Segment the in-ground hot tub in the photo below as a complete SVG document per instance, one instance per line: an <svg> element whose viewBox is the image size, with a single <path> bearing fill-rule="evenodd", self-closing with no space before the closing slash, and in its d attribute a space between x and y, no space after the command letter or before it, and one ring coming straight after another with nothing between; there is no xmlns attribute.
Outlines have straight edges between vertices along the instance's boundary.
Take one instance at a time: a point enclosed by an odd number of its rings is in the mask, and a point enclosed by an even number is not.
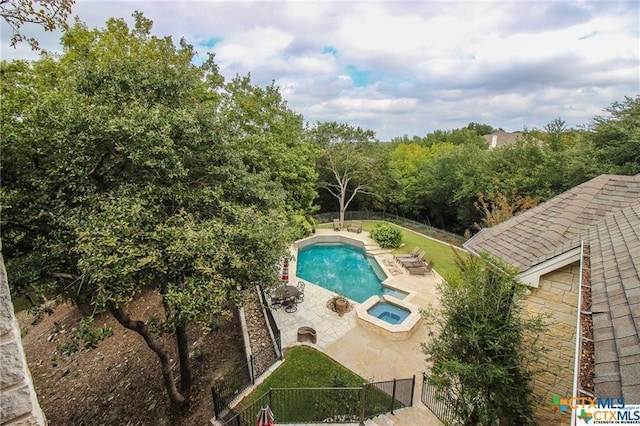
<svg viewBox="0 0 640 426"><path fill-rule="evenodd" d="M420 325L421 316L417 307L412 304L388 295L379 296L374 295L356 308L356 313L357 323L364 328L375 332L392 340L403 340L409 338Z"/></svg>
<svg viewBox="0 0 640 426"><path fill-rule="evenodd" d="M380 301L367 310L368 314L392 325L400 324L410 315L411 311L407 309L385 301Z"/></svg>

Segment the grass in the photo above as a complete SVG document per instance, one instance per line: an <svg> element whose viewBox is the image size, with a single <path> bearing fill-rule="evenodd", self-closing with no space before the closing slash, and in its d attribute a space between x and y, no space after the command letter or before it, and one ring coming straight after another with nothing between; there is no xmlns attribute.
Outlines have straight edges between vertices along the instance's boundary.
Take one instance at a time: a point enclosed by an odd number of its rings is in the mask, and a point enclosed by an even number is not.
<svg viewBox="0 0 640 426"><path fill-rule="evenodd" d="M282 365L278 368L249 394L239 405L240 411L260 399L271 389L282 388L360 388L366 383L364 379L314 348L299 346L289 350ZM254 419L262 403L269 402L277 420L281 422L315 422L341 415L358 415L360 411L360 389L315 389L301 390L297 389L289 391L279 391L272 401L264 400L243 413L248 419ZM391 404L391 396L372 386L367 393L368 407L377 412L384 412ZM399 407L398 403L394 402L395 408Z"/></svg>
<svg viewBox="0 0 640 426"><path fill-rule="evenodd" d="M466 252L462 250L453 248L449 245L407 230L400 228L404 245L401 248L394 250L393 254L408 253L414 247L418 247L427 253L426 260L434 262L434 269L446 279L452 274L457 272L459 269L456 263L456 254L466 256Z"/></svg>
<svg viewBox="0 0 640 426"><path fill-rule="evenodd" d="M310 347L300 346L291 349L287 352L285 360L281 366L277 369L248 396L245 401L249 403L255 400L272 388L320 387L348 386L359 386L365 383L364 379L322 353Z"/></svg>
<svg viewBox="0 0 640 426"><path fill-rule="evenodd" d="M413 247L418 247L427 253L426 260L434 262L434 269L446 279L452 274L458 272L458 267L455 262L455 252L463 256L467 254L462 250L452 248L450 245L408 230L399 227L402 235L403 246L401 248L394 250L394 254L406 253L410 252ZM381 223L381 221L363 221L363 231L370 232L377 223ZM322 228L332 228L332 224L329 223L318 226Z"/></svg>

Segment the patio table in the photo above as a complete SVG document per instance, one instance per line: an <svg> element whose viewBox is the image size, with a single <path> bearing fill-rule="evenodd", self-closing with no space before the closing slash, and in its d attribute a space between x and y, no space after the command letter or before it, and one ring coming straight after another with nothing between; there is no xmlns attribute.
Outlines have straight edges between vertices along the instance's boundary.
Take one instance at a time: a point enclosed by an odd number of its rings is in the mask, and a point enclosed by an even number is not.
<svg viewBox="0 0 640 426"><path fill-rule="evenodd" d="M275 297L281 299L285 300L293 298L294 300L303 294L300 291L297 287L290 285L285 285L275 289L273 293Z"/></svg>

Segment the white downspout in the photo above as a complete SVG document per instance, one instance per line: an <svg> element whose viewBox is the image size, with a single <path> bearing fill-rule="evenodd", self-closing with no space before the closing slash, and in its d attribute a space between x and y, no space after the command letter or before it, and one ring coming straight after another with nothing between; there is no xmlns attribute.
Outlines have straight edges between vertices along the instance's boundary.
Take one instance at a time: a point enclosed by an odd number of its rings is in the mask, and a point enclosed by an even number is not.
<svg viewBox="0 0 640 426"><path fill-rule="evenodd" d="M576 398L578 391L579 374L581 353L581 324L582 302L582 284L583 270L584 248L584 240L581 240L579 281L578 286L578 303L577 308L576 331L574 362L573 387L572 397ZM576 425L576 412L573 408L571 411L571 424L572 426Z"/></svg>

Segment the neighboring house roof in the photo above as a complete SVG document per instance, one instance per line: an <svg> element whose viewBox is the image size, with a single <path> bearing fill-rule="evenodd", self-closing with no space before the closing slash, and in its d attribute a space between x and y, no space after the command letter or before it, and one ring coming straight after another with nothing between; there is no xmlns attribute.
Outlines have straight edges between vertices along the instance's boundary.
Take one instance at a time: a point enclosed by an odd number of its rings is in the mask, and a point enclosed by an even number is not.
<svg viewBox="0 0 640 426"><path fill-rule="evenodd" d="M523 132L518 132L508 133L502 130L498 130L490 134L482 136L491 148L495 148L516 143L517 139L523 136Z"/></svg>
<svg viewBox="0 0 640 426"><path fill-rule="evenodd" d="M588 232L591 249L592 314L594 330L595 374L594 378L596 395L625 395L625 404L640 404L640 201L639 201L608 216Z"/></svg>
<svg viewBox="0 0 640 426"><path fill-rule="evenodd" d="M593 325L595 361L595 393L603 397L624 395L626 404L640 404L640 228L640 174L633 176L603 175L586 182L494 227L484 229L465 243L464 247L473 252L485 251L519 268L523 281L537 287L539 276L580 259L581 241L590 244Z"/></svg>
<svg viewBox="0 0 640 426"><path fill-rule="evenodd" d="M498 148L507 145L514 145L520 139L524 137L524 133L519 131L509 133L502 130L498 130L490 134L481 136L487 143L491 149ZM540 146L543 146L543 141L534 138L533 140Z"/></svg>

